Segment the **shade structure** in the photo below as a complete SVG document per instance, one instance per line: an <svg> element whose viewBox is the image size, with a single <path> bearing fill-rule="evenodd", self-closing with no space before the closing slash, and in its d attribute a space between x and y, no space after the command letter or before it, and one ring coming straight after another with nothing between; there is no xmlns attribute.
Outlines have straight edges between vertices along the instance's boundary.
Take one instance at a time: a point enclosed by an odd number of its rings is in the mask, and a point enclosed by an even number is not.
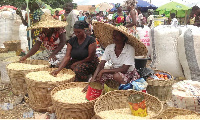
<svg viewBox="0 0 200 120"><path fill-rule="evenodd" d="M161 6L155 10L160 12L158 13L161 14L165 14L168 18L170 15L170 13L176 13L177 17L184 17L185 15L185 11L191 9L187 6L176 2L170 2L166 4Z"/></svg>
<svg viewBox="0 0 200 120"><path fill-rule="evenodd" d="M138 1L137 6L137 7L141 9L141 12L147 12L149 8L150 9L153 9L154 10L158 8L154 5L149 3L149 2L141 0L136 0Z"/></svg>

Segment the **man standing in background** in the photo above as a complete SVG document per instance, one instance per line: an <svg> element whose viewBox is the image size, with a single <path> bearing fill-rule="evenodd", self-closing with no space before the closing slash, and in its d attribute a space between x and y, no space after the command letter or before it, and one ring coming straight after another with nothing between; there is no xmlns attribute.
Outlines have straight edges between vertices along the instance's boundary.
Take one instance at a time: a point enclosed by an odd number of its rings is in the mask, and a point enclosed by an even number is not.
<svg viewBox="0 0 200 120"><path fill-rule="evenodd" d="M73 35L74 34L73 27L76 21L78 21L77 16L77 15L73 9L73 3L71 2L69 2L65 4L63 8L65 11L64 15L62 20L65 21L67 21L68 25L65 27L66 31L66 40L68 41Z"/></svg>

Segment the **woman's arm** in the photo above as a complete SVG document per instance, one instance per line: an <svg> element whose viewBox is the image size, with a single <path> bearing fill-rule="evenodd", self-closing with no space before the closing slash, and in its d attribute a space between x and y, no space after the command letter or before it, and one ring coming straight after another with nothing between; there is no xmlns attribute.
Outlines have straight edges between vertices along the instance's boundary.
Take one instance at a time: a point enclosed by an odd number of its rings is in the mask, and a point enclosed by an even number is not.
<svg viewBox="0 0 200 120"><path fill-rule="evenodd" d="M130 11L130 16L132 20L132 22L131 23L126 25L126 27L130 27L135 26L137 25L136 16L136 12L133 10Z"/></svg>
<svg viewBox="0 0 200 120"><path fill-rule="evenodd" d="M102 69L101 72L104 73L112 73L110 74L118 72L125 73L127 72L130 66L131 65L123 65L122 67L111 69Z"/></svg>
<svg viewBox="0 0 200 120"><path fill-rule="evenodd" d="M18 10L17 8L16 13L16 14L20 16L22 23L26 26L28 26L28 24L24 18L23 18L21 10ZM27 12L25 16L26 18L27 16Z"/></svg>
<svg viewBox="0 0 200 120"><path fill-rule="evenodd" d="M60 44L59 42L58 46L49 57L49 59L56 55L60 50L61 52L61 50L64 46L66 43L66 33L62 33L62 35L61 33L59 37L60 41Z"/></svg>
<svg viewBox="0 0 200 120"><path fill-rule="evenodd" d="M51 75L55 76L66 66L69 61L71 57L71 53L72 47L68 42L67 47L66 54L62 61L61 62L58 68L59 69L57 69L52 72L51 71Z"/></svg>
<svg viewBox="0 0 200 120"><path fill-rule="evenodd" d="M104 69L104 68L106 61L105 60L101 60L101 61L98 65L95 71L93 76L92 77L91 81L95 81L95 79L99 72L103 69Z"/></svg>
<svg viewBox="0 0 200 120"><path fill-rule="evenodd" d="M25 60L36 53L39 49L42 43L41 41L36 41L35 45L34 45L31 49L24 57L20 58L20 61L24 61Z"/></svg>

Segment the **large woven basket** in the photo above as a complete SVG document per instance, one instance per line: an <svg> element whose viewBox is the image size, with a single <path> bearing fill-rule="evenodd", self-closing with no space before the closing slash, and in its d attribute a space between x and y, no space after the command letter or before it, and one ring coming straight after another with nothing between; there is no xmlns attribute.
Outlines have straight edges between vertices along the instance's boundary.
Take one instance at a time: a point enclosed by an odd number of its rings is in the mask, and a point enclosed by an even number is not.
<svg viewBox="0 0 200 120"><path fill-rule="evenodd" d="M8 52L8 49L6 48L0 48L0 53L4 53Z"/></svg>
<svg viewBox="0 0 200 120"><path fill-rule="evenodd" d="M175 82L172 75L170 73L158 70L154 70L156 74L157 73L165 73L171 76L171 78L166 80L161 80L147 79L148 86L147 87L147 93L148 93L159 98L162 102L163 101L171 99L172 95L172 86Z"/></svg>
<svg viewBox="0 0 200 120"><path fill-rule="evenodd" d="M40 69L24 70L16 70L8 69L7 67L8 74L10 79L12 90L15 95L23 95L27 93L27 84L25 82L25 75L30 72L38 71ZM49 68L50 65L48 61L40 60L28 60L24 61L25 64L40 65L48 65Z"/></svg>
<svg viewBox="0 0 200 120"><path fill-rule="evenodd" d="M199 117L197 118L193 118L195 119L199 119L200 118L200 114L196 112L184 109L174 108L169 108L164 111L159 115L153 118L156 119L172 119L177 116L181 116L192 115L196 115ZM183 118L178 118L181 119L185 119Z"/></svg>
<svg viewBox="0 0 200 120"><path fill-rule="evenodd" d="M89 101L85 103L64 103L56 100L52 97L53 108L55 110L56 118L59 119L91 119L94 115L94 104L96 100ZM58 91L68 89L77 87L81 87L83 88L89 84L85 82L70 82L72 83L65 84L55 88L52 90L51 95L52 96Z"/></svg>
<svg viewBox="0 0 200 120"><path fill-rule="evenodd" d="M52 106L51 95L51 91L57 86L62 84L67 83L74 81L75 77L75 73L72 70L68 69L64 69L58 74L67 74L74 75L70 78L66 78L65 80L61 81L39 81L33 80L29 78L26 75L26 81L28 94L29 98L28 102L32 109L36 111L42 112L46 112L48 107ZM57 68L42 68L44 69L40 69L40 71L48 71L50 72L56 69Z"/></svg>
<svg viewBox="0 0 200 120"><path fill-rule="evenodd" d="M101 96L95 103L94 109L95 113L95 116L93 118L97 119L101 119L104 118L97 114L100 113L102 111L112 110L116 109L129 108L128 102L127 101L127 97L131 94L140 94L144 96L146 103L148 109L156 113L157 114L151 117L154 117L160 114L163 108L163 105L160 100L155 97L145 93L137 91L131 90L116 90L114 91L109 92L106 94ZM114 117L114 114L113 115Z"/></svg>
<svg viewBox="0 0 200 120"><path fill-rule="evenodd" d="M21 49L21 41L20 40L17 40L13 41L7 41L3 43L5 47L8 51L16 51L20 49Z"/></svg>

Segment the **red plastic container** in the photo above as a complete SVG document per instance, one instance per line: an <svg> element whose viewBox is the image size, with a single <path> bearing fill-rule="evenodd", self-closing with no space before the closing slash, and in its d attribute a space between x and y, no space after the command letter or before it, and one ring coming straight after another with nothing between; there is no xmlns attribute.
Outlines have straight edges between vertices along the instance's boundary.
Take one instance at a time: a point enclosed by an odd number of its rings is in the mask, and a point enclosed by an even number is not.
<svg viewBox="0 0 200 120"><path fill-rule="evenodd" d="M102 88L101 84L96 83L94 84L89 84L88 87L86 95L86 99L89 101L93 100L99 97L102 93ZM101 88L99 89L96 89L98 85L98 88Z"/></svg>

